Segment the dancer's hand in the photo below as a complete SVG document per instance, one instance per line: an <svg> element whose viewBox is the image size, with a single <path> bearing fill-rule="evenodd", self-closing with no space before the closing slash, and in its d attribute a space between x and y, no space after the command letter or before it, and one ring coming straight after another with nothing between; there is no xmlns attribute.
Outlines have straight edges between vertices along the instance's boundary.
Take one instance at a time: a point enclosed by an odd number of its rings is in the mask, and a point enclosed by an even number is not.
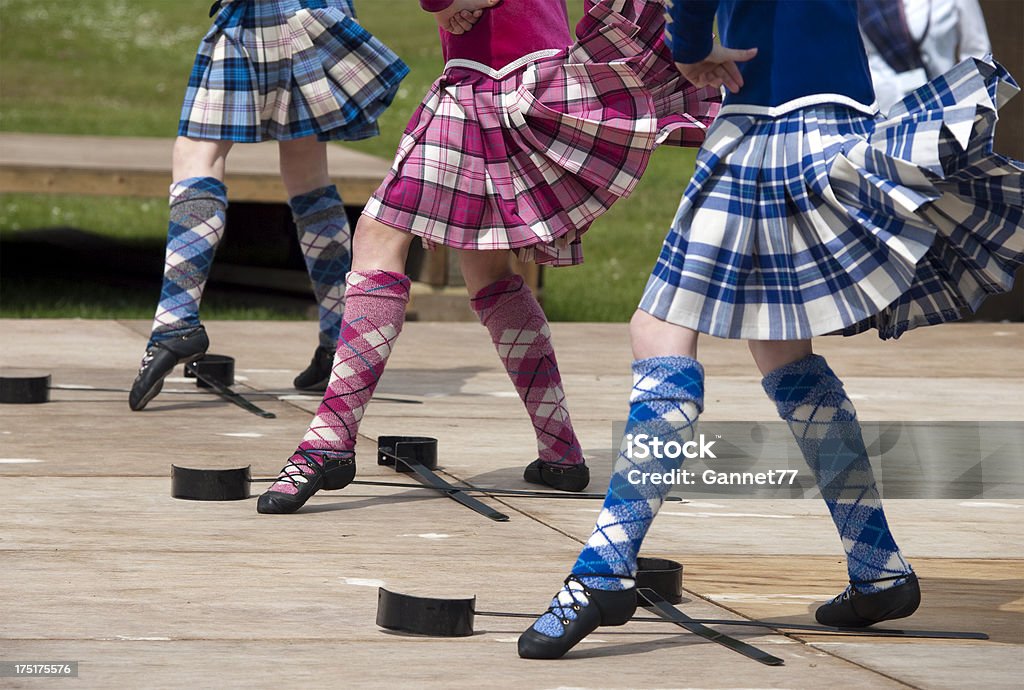
<svg viewBox="0 0 1024 690"><path fill-rule="evenodd" d="M459 35L468 32L477 22L486 10L499 4L500 0L455 0L450 6L443 10L434 14L441 28L455 35Z"/></svg>
<svg viewBox="0 0 1024 690"><path fill-rule="evenodd" d="M736 63L748 61L756 56L758 48L746 49L730 49L716 43L711 52L704 60L696 63L675 63L679 71L689 82L698 87L709 86L719 88L724 85L730 92L737 93L744 83Z"/></svg>

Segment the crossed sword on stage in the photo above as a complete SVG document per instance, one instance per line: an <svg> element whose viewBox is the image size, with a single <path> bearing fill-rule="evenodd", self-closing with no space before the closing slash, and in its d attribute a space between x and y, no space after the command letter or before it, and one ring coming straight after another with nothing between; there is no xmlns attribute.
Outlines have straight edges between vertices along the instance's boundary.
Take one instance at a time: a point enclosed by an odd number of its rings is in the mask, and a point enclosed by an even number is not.
<svg viewBox="0 0 1024 690"><path fill-rule="evenodd" d="M987 634L980 632L878 629L837 628L826 626L750 620L694 619L671 604L651 588L638 588L637 593L643 607L656 614L657 618L633 618L637 621L666 621L760 663L771 666L783 666L784 660L750 644L706 626L713 625L769 628L781 634L810 633L881 637L947 639L990 639ZM352 484L422 488L433 490L494 521L505 522L510 517L469 494L474 493L498 497L578 499L604 499L604 494L586 493L562 493L542 491L485 488L472 486L455 486L421 463L407 459L385 449L378 449L381 458L395 463L397 470L400 462L420 484L365 480L354 480ZM191 365L187 369L219 396L252 413L265 418L275 418L274 414L264 410L213 377L207 377L197 366ZM503 617L534 618L534 614L525 614L479 611L477 615ZM667 501L682 501L677 497L668 496Z"/></svg>

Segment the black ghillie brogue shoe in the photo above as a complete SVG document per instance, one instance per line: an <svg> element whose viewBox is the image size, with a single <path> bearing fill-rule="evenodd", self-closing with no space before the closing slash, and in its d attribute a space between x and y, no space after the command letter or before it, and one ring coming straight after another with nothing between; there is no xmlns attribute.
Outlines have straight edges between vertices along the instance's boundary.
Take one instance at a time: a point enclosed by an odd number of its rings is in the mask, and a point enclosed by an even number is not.
<svg viewBox="0 0 1024 690"><path fill-rule="evenodd" d="M528 465L524 471L524 480L530 483L547 486L561 491L572 492L581 492L588 486L590 478L589 468L583 463L572 465L563 465L555 463L546 463L538 459Z"/></svg>
<svg viewBox="0 0 1024 690"><path fill-rule="evenodd" d="M356 473L355 455L349 451L339 457L336 453L333 458L328 455L330 451L321 452L299 450L295 452L301 459L291 460L285 465L276 481L290 484L298 490L293 494L269 490L260 496L257 503L257 512L263 514L286 514L293 513L303 506L310 497L320 490L339 490L351 483ZM325 455L323 463L318 462L314 455Z"/></svg>
<svg viewBox="0 0 1024 690"><path fill-rule="evenodd" d="M915 573L904 575L882 578L875 580L851 583L844 592L817 609L815 616L817 621L822 625L838 627L866 627L882 621L907 617L914 613L919 606L921 597L919 583ZM882 591L867 593L857 590L856 585L895 580L905 579L905 582Z"/></svg>
<svg viewBox="0 0 1024 690"><path fill-rule="evenodd" d="M317 347L307 368L293 380L293 386L299 390L322 392L326 390L332 371L333 359L337 348L322 346Z"/></svg>
<svg viewBox="0 0 1024 690"><path fill-rule="evenodd" d="M138 374L133 383L129 395L130 410L137 411L141 410L161 391L164 380L177 364L190 363L202 358L209 347L209 340L204 327L200 325L179 336L158 342L148 348L142 360Z"/></svg>
<svg viewBox="0 0 1024 690"><path fill-rule="evenodd" d="M521 658L538 659L559 659L599 626L622 626L631 619L637 607L636 587L613 591L592 589L583 584L577 575L570 575L565 581L566 587L559 591L545 615L553 616L562 629L560 637L551 637L538 631L532 626L521 635L518 641L518 653ZM564 592L568 592L572 601L563 603L558 598ZM604 577L621 578L621 575L587 575L587 577ZM576 615L572 618L567 616L569 610ZM576 583L577 587L573 587L570 583Z"/></svg>

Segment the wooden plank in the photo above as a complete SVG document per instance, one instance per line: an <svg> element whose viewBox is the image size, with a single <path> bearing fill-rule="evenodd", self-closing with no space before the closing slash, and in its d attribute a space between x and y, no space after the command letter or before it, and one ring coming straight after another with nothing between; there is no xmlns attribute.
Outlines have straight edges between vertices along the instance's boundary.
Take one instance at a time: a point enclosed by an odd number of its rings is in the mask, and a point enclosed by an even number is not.
<svg viewBox="0 0 1024 690"><path fill-rule="evenodd" d="M552 665L517 658L514 643L528 621L478 617L476 635L458 640L394 636L375 627L376 585L425 596L477 595L480 609L533 613L543 611L592 527L599 505L579 506L567 501L503 500L513 514L509 525L469 519L448 501L398 489L359 487L317 495L298 516L257 516L253 500L223 503L176 501L168 497L168 464L221 467L252 463L258 477L276 473L310 418L308 411L273 400L277 420L258 420L196 390L176 374L145 414L128 412L123 393L55 390L52 404L6 407L0 480L7 504L0 527L1 595L0 643L6 660L79 660L82 672L74 688L135 687L144 672L147 686L271 687L280 677L266 672L267 659L288 658L290 679L316 686L461 688L550 686ZM906 627L982 629L994 636L985 643L844 639L806 635L791 640L761 631L743 632L743 638L786 659L786 666L771 670L655 622L600 629L559 664L579 687L723 686L816 688L1017 687L1021 661L1021 565L1018 499L986 507L929 500L887 504L897 536L922 578L925 601ZM521 475L534 434L484 328L475 325L409 323L363 422L359 472L369 478L397 477L372 461L375 433L426 433L439 437L447 471L480 484L525 488ZM729 505L665 507L644 545L651 553L683 561L688 615L727 618L727 609L748 615L809 621L813 605L837 593L845 579L842 552L824 505L811 500L776 505L736 500ZM896 394L907 417L933 408L939 393L915 404L905 392L940 375L945 395L965 410L988 415L1000 405L976 400L994 385L1019 386L1021 324L923 329L895 347L869 336L831 341L836 369L889 377L871 389ZM137 364L150 321L0 319L0 361L51 367L55 382L121 388ZM624 414L629 382L628 334L623 324L554 324L575 417L607 409L581 437L589 451L608 444L612 416ZM316 341L316 324L312 322L207 322L217 350L236 356L241 388L285 392ZM715 386L714 407L738 416L745 399L769 413L743 342L714 341L702 353ZM606 484L611 455L592 455L596 486ZM719 387L742 374L748 375L741 397ZM283 596L286 590L325 593L313 602ZM384 396L420 398L422 406L390 404ZM421 416L449 404L447 420ZM55 427L76 433L73 453L65 435L51 433ZM343 638L344 655L322 653ZM330 537L297 541L296 530ZM770 509L790 520L758 518ZM592 375L592 388L579 389L583 374ZM58 336L73 331L75 348ZM2 687L35 687L14 679Z"/></svg>
<svg viewBox="0 0 1024 690"><path fill-rule="evenodd" d="M39 193L99 196L166 197L171 179L170 164L173 139L157 138L0 133L0 193ZM278 149L275 142L234 146L228 158L226 181L232 202L282 203L288 198L279 176ZM347 204L364 205L390 169L389 161L335 145L328 145L328 160L331 176ZM425 253L414 279L434 287L459 286L464 284L456 262L444 246ZM541 268L516 261L513 269L523 275L532 289L540 296Z"/></svg>
<svg viewBox="0 0 1024 690"><path fill-rule="evenodd" d="M118 137L0 133L0 192L81 194L107 196L164 197L171 180L170 164L173 140L163 138ZM257 144L235 146L229 156L226 180L233 201L283 202L287 197L280 179L277 147L275 141ZM363 205L387 173L390 164L386 160L334 145L328 145L328 162L331 175L347 203Z"/></svg>
<svg viewBox="0 0 1024 690"><path fill-rule="evenodd" d="M686 563L686 588L749 618L813 623L813 610L843 590L847 574L838 557L795 554L779 555L700 555L688 553L680 559ZM878 627L985 631L997 642L1020 645L1024 600L1018 583L1023 562L1015 558L960 558L952 556L942 558L912 557L912 562L922 581L922 606L912 618L886 623ZM816 642L826 638L815 635Z"/></svg>

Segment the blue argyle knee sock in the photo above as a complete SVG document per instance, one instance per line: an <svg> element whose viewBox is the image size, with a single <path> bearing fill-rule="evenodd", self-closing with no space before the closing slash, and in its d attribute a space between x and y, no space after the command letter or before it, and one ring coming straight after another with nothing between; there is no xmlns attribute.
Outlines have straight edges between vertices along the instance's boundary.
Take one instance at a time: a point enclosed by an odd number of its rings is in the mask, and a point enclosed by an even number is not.
<svg viewBox="0 0 1024 690"><path fill-rule="evenodd" d="M148 346L175 336L199 325L199 306L217 246L223 236L227 203L226 188L220 180L210 177L194 177L173 183L170 188L170 214L162 289L152 328Z"/></svg>
<svg viewBox="0 0 1024 690"><path fill-rule="evenodd" d="M849 577L861 592L879 591L904 582L900 578L863 584L881 578L893 578L913 572L896 544L887 524L855 410L840 381L821 356L810 355L769 373L763 380L764 389L776 403L780 416L787 421L805 459L813 472L822 495L830 511L846 552Z"/></svg>
<svg viewBox="0 0 1024 690"><path fill-rule="evenodd" d="M351 266L351 234L344 206L335 186L331 185L293 197L289 202L297 229L301 248L319 307L320 346L336 348L344 309L345 277Z"/></svg>
<svg viewBox="0 0 1024 690"><path fill-rule="evenodd" d="M638 360L633 363L634 381L627 424L603 507L594 529L571 571L590 589L617 590L632 586L637 566L637 556L649 527L673 484L643 482L653 474L673 473L682 466L682 457L655 457L652 452L641 458L636 444L630 454L630 442L636 443L638 435L646 434L665 443L674 441L680 444L693 440L698 416L703 407L703 367L693 358L674 356ZM574 619L576 615L572 605L580 603L582 589L579 583L570 580L552 601L553 612L544 613L534 624L534 629L550 637L559 637L564 632L559 618Z"/></svg>

